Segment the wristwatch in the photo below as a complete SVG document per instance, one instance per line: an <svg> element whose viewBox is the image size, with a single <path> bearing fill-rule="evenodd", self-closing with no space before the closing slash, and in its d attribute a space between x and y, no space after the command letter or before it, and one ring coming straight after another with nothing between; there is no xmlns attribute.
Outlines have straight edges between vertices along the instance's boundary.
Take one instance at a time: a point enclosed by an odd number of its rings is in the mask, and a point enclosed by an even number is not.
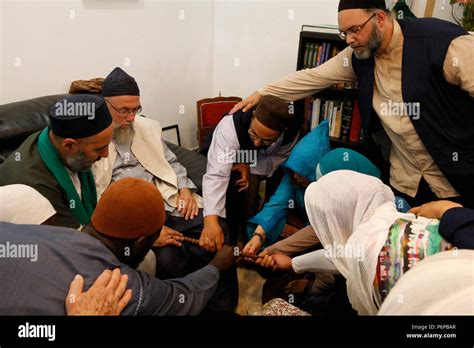
<svg viewBox="0 0 474 348"><path fill-rule="evenodd" d="M252 234L252 238L254 236L258 236L262 243L262 244L264 243L266 239L266 235L261 233L255 232Z"/></svg>

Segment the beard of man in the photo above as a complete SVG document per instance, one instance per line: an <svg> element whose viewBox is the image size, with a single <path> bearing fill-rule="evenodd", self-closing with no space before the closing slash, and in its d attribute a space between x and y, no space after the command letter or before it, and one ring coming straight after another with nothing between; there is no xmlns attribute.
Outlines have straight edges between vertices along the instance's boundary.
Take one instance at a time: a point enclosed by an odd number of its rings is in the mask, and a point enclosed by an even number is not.
<svg viewBox="0 0 474 348"><path fill-rule="evenodd" d="M131 122L130 127L124 128L120 128L119 126L115 127L113 135L113 138L116 143L122 145L129 145L132 143L135 132L134 130L133 123L132 124Z"/></svg>
<svg viewBox="0 0 474 348"><path fill-rule="evenodd" d="M91 169L92 165L87 159L87 158L84 152L80 151L76 155L70 156L66 158L66 163L69 168L74 172L85 172Z"/></svg>
<svg viewBox="0 0 474 348"><path fill-rule="evenodd" d="M372 26L372 32L366 45L361 47L355 48L354 51L356 58L363 60L368 59L374 56L376 52L380 47L382 42L382 35L374 23Z"/></svg>

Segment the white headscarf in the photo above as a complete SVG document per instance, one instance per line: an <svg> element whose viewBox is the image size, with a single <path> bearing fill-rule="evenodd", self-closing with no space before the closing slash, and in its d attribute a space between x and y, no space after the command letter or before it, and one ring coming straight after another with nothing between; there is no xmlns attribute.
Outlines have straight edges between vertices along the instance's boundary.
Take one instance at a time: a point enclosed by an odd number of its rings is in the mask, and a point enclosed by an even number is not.
<svg viewBox="0 0 474 348"><path fill-rule="evenodd" d="M390 188L374 177L347 170L340 170L328 174L309 186L305 193L305 205L309 220L330 259L347 281L348 296L353 308L363 315L367 314L374 315L379 311L375 301L373 285L379 253L388 235L390 226L399 218L415 217L414 215L402 214L397 212L393 193ZM343 248L345 253L340 253Z"/></svg>
<svg viewBox="0 0 474 348"><path fill-rule="evenodd" d="M417 264L408 272L403 275L390 292L380 309L378 315L474 315L474 250L450 250L428 257Z"/></svg>
<svg viewBox="0 0 474 348"><path fill-rule="evenodd" d="M14 184L0 187L0 221L3 221L18 224L41 224L57 213L49 201L37 191L33 188L29 186L21 184Z"/></svg>

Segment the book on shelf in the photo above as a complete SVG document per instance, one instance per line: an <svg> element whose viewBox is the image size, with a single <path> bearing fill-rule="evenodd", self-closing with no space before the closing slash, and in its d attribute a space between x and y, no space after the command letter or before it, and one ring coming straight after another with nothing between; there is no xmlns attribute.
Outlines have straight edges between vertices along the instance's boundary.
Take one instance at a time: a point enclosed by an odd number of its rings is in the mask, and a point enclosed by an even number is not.
<svg viewBox="0 0 474 348"><path fill-rule="evenodd" d="M319 125L320 121L321 101L321 99L320 98L316 98L313 102L312 108L311 123L311 130L315 128Z"/></svg>
<svg viewBox="0 0 474 348"><path fill-rule="evenodd" d="M350 82L344 82L336 84L335 84L333 88L335 89L344 90L357 90L358 88L358 82L356 81L352 81Z"/></svg>
<svg viewBox="0 0 474 348"><path fill-rule="evenodd" d="M345 96L343 103L341 121L341 132L340 136L341 140L348 141L350 137L351 125L352 125L354 109L354 98L348 95Z"/></svg>
<svg viewBox="0 0 474 348"><path fill-rule="evenodd" d="M334 140L339 140L343 142L358 144L363 142L363 134L361 134L361 121L359 103L355 95L347 94L343 98L331 97L320 95L305 98L305 120L303 132L306 133L314 129L324 120L328 120L329 124L329 135Z"/></svg>
<svg viewBox="0 0 474 348"><path fill-rule="evenodd" d="M324 63L330 59L336 56L340 51L338 47L333 47L333 44L329 42L307 42L305 45L305 49L303 63L303 69L312 68L316 67Z"/></svg>
<svg viewBox="0 0 474 348"><path fill-rule="evenodd" d="M337 83L326 90L297 102L303 111L304 121L300 134L304 135L314 129L324 120L329 121L330 138L333 143L356 147L364 142L364 134L362 130L359 103L357 99L358 89L357 81ZM330 28L318 26L306 26L310 28L314 28L318 30L306 30L304 25L300 34L297 64L297 70L316 68L338 55L347 45L333 29L337 30L337 26Z"/></svg>
<svg viewBox="0 0 474 348"><path fill-rule="evenodd" d="M359 142L360 138L361 128L361 116L359 106L359 102L356 98L354 101L352 119L350 132L350 136L349 140L355 143Z"/></svg>

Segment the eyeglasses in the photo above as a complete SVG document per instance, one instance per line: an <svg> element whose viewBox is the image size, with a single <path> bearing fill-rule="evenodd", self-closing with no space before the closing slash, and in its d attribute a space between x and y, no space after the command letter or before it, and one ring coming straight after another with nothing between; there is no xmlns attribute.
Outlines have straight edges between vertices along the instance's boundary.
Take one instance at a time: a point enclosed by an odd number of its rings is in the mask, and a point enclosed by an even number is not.
<svg viewBox="0 0 474 348"><path fill-rule="evenodd" d="M339 33L339 37L344 40L346 40L347 37L353 37L358 34L363 27L373 18L378 14L376 13L374 13L368 20L361 25L359 26L350 28L348 31L342 31Z"/></svg>
<svg viewBox="0 0 474 348"><path fill-rule="evenodd" d="M134 115L135 115L143 110L141 106L137 108L133 109L129 109L125 108L117 109L117 107L112 104L109 100L105 99L105 101L111 105L113 109L117 111L120 115L120 116L124 118L128 116L129 114Z"/></svg>
<svg viewBox="0 0 474 348"><path fill-rule="evenodd" d="M275 141L279 138L277 137L274 139L264 139L258 136L252 128L249 128L248 132L249 136L252 141L256 141L258 140L265 146L269 146L275 143Z"/></svg>

